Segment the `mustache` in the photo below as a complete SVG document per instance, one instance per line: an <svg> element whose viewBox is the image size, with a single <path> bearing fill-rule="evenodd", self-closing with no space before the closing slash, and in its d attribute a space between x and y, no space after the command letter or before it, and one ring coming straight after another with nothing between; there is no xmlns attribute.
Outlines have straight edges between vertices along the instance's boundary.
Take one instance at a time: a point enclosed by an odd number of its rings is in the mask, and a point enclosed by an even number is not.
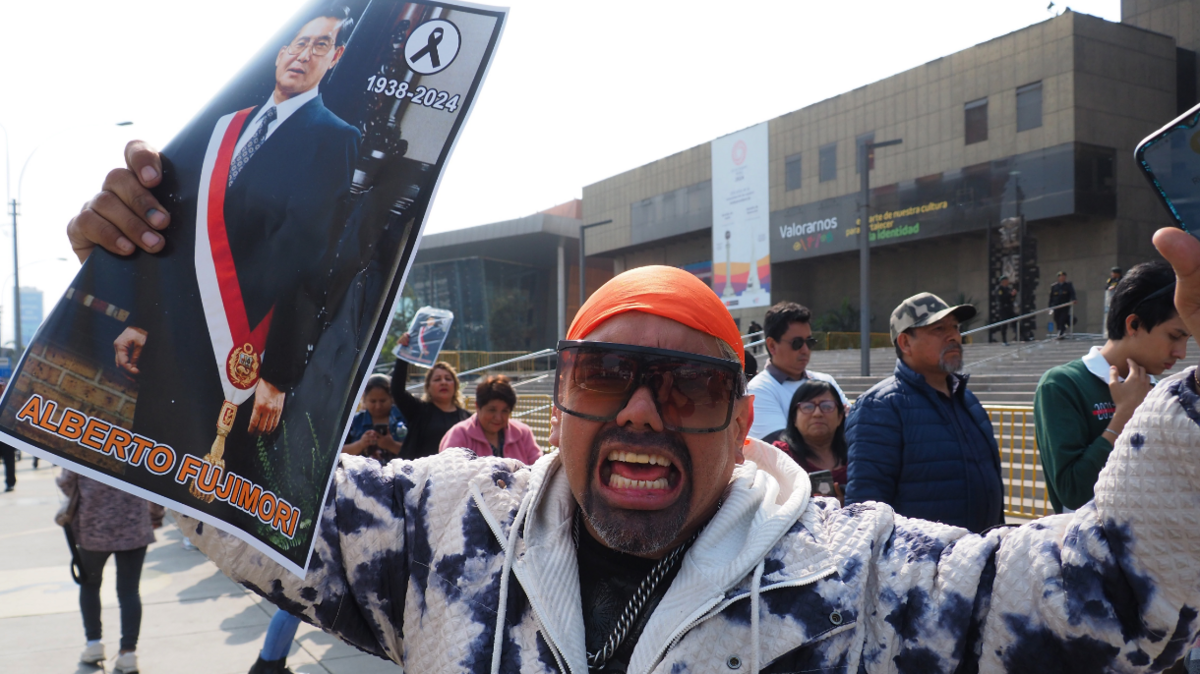
<svg viewBox="0 0 1200 674"><path fill-rule="evenodd" d="M672 457L685 475L690 477L692 470L692 464L690 452L681 434L676 432L636 432L622 426L613 426L600 431L593 440L589 456L589 475L594 475L600 460L601 451L606 444L613 443L631 448L654 449L656 453Z"/></svg>
<svg viewBox="0 0 1200 674"><path fill-rule="evenodd" d="M960 356L963 352L963 349L961 345L957 344L949 344L941 350L940 355L943 356L947 355L951 353L958 353Z"/></svg>

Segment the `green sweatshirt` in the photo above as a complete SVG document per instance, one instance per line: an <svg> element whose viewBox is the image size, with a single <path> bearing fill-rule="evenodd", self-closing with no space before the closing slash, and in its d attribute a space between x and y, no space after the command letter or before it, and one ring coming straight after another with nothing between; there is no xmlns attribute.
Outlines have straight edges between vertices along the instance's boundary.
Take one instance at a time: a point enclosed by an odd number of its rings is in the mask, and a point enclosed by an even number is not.
<svg viewBox="0 0 1200 674"><path fill-rule="evenodd" d="M1036 436L1049 499L1058 514L1065 508L1076 509L1093 499L1095 482L1113 447L1109 437L1103 433L1114 415L1115 408L1108 385L1087 369L1082 360L1075 360L1048 370L1040 379L1035 396L1034 408Z"/></svg>

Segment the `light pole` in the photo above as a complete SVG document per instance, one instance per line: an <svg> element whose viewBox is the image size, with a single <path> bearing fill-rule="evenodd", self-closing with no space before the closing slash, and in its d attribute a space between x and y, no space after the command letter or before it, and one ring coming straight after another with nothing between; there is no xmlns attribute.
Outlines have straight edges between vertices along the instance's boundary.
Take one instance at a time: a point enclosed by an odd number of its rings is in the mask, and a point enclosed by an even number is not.
<svg viewBox="0 0 1200 674"><path fill-rule="evenodd" d="M10 201L12 219L13 237L14 283L13 293L14 303L14 356L19 358L23 349L23 342L21 333L20 314L20 295L18 249L18 205L22 192L24 172L37 149L36 146L24 162L18 183L18 198Z"/></svg>
<svg viewBox="0 0 1200 674"><path fill-rule="evenodd" d="M14 304L14 355L19 358L23 347L20 322L19 269L18 238L17 230L18 224L18 206L20 202L24 175L30 161L38 148L34 148L27 157L22 167L18 183L18 195L16 199L12 199L10 177L10 143L7 128L0 124L0 130L4 131L5 145L6 202L10 210L12 220L13 236L14 284L13 292ZM131 126L134 122L128 121L121 121L114 125L122 127Z"/></svg>
<svg viewBox="0 0 1200 674"><path fill-rule="evenodd" d="M900 139L878 142L864 142L861 148L860 163L861 171L862 200L863 206L859 229L860 273L860 332L861 376L870 376L870 247L869 232L870 198L869 175L872 159L876 148L898 145L902 143Z"/></svg>

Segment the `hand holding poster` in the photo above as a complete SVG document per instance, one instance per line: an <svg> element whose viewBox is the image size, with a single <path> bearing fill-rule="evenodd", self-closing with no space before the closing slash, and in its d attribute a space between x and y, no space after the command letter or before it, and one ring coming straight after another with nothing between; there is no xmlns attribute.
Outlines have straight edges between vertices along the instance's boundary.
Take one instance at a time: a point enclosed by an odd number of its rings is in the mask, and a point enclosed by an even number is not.
<svg viewBox="0 0 1200 674"><path fill-rule="evenodd" d="M349 0L308 5L162 152L163 176L153 195L172 216L163 252L120 258L97 248L27 350L0 405L0 434L13 445L233 532L297 573L307 566L320 505L369 363L381 348L386 308L393 306L421 233L433 194L486 73L505 20L504 10L457 3L408 3L391 0Z"/></svg>
<svg viewBox="0 0 1200 674"><path fill-rule="evenodd" d="M392 353L398 357L410 363L426 367L430 367L435 363L448 335L454 317L451 311L426 306L419 309L412 320L406 334L407 342L398 344Z"/></svg>

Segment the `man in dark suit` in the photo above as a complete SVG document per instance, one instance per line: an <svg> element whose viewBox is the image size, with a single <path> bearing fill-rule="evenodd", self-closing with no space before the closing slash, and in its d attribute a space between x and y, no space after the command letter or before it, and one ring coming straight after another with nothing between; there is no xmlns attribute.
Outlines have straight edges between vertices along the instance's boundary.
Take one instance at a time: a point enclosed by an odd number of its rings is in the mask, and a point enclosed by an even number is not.
<svg viewBox="0 0 1200 674"><path fill-rule="evenodd" d="M303 374L305 360L289 357L313 346L291 344L296 335L313 334L290 321L289 307L305 282L316 275L323 256L341 233L337 206L348 196L361 133L325 108L317 87L341 57L352 22L345 10L317 12L276 55L275 87L265 104L219 119L211 140L193 132L173 153L168 148L160 192L169 209L172 197L194 185L208 185L209 193L196 194L197 209L171 208L181 218L208 213L204 209L219 190L224 201L216 231L212 215L170 239L166 250L174 255L146 260L143 274L154 276L155 293L138 292L128 326L114 342L116 365L138 379L139 390L133 430L188 454L204 455L217 432L218 415L233 423L225 440L228 471L246 470L255 436L276 431L287 394ZM234 350L257 341L245 354L230 352L217 338L222 329L231 334ZM229 403L230 380L240 389L253 388L250 398ZM237 331L238 322L257 335L254 341ZM214 163L212 149L219 139L223 153ZM180 265L196 264L196 274L179 271ZM225 406L238 407L232 420L226 419ZM272 360L271 353L290 355Z"/></svg>
<svg viewBox="0 0 1200 674"><path fill-rule="evenodd" d="M1049 306L1054 307L1068 302L1075 303L1076 299L1076 293L1072 283L1067 280L1067 275L1065 271L1059 271L1057 277L1057 282L1050 287ZM1052 317L1060 339L1065 338L1072 315L1071 307L1062 307L1052 310Z"/></svg>

